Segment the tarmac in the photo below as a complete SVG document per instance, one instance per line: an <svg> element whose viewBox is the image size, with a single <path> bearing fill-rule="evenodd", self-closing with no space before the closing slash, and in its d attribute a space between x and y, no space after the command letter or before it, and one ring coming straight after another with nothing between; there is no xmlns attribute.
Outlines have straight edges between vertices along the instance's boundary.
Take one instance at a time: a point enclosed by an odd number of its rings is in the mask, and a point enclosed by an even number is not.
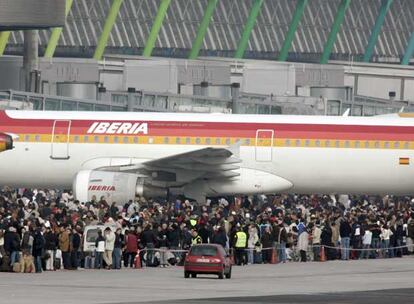
<svg viewBox="0 0 414 304"><path fill-rule="evenodd" d="M41 274L28 274L0 273L0 303L14 304L19 303L41 304L50 303L110 303L114 304L147 303L213 304L234 303L340 303L383 304L395 301L399 304L414 303L414 257L392 259L298 263L291 263L272 265L252 265L233 268L232 279L219 280L216 276L201 276L195 279L184 279L182 267L111 270L88 270L45 272Z"/></svg>

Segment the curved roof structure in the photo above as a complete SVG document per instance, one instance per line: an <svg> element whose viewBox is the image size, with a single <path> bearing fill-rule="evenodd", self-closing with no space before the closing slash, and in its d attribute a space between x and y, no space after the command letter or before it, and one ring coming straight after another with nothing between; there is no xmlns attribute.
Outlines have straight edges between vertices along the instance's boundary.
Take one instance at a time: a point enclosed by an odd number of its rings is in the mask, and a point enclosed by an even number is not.
<svg viewBox="0 0 414 304"><path fill-rule="evenodd" d="M399 62L403 59L411 56L410 46L414 47L414 7L413 0L217 0L73 0L66 24L58 42L55 55L60 56L100 57L103 51L109 53L158 55L176 57L188 57L193 49L193 54L207 56L241 57L320 62L324 63L329 59ZM13 32L6 51L10 53L20 53L24 35L20 32ZM49 42L51 31L45 30L40 32L40 46L45 49ZM101 49L100 54L94 53L98 45ZM286 54L280 53L284 47ZM245 40L245 49L242 45Z"/></svg>

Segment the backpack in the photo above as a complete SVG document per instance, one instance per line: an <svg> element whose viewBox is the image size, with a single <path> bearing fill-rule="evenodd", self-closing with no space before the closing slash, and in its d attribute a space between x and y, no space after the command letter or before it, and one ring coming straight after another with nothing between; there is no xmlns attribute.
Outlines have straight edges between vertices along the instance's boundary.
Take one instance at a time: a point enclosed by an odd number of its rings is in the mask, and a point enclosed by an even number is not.
<svg viewBox="0 0 414 304"><path fill-rule="evenodd" d="M55 258L53 262L54 269L56 270L60 270L61 268L61 262L60 258Z"/></svg>
<svg viewBox="0 0 414 304"><path fill-rule="evenodd" d="M18 273L22 272L21 271L21 264L18 262L17 262L13 264L13 272Z"/></svg>

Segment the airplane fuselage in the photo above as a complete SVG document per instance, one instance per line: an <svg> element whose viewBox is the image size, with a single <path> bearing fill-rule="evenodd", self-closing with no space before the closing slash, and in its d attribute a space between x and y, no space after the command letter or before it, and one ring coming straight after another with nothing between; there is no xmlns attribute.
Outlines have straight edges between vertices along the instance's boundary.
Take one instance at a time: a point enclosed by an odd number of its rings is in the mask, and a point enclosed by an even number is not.
<svg viewBox="0 0 414 304"><path fill-rule="evenodd" d="M42 112L6 111L0 113L0 132L14 134L19 137L14 142L14 149L0 153L0 184L16 187L72 188L74 176L81 170L93 170L104 166L108 167L126 163L137 164L210 147L222 147L237 150L241 170L248 172L263 172L281 178L291 185L284 187L258 184L253 192L260 193L284 192L303 193L319 193L414 194L414 117L408 114L370 117L278 116L205 114L84 112ZM231 185L215 194L231 194ZM254 183L254 173L248 182ZM239 178L249 179L246 175Z"/></svg>

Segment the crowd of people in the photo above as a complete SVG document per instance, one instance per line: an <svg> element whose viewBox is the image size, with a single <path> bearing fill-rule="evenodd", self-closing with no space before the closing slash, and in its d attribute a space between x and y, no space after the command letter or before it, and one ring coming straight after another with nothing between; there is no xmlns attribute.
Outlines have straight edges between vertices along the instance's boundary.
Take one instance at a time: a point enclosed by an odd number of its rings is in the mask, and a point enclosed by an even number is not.
<svg viewBox="0 0 414 304"><path fill-rule="evenodd" d="M400 257L413 253L414 227L414 200L409 197L399 197L304 195L280 195L210 199L202 204L196 204L184 199L176 199L172 202L140 199L122 204L109 204L103 199L86 202L75 201L70 191L15 189L4 188L0 192L0 271L33 272L51 271L61 269L74 270L79 268L116 269L135 266L137 260L147 266L167 266L183 263L186 254L193 244L208 243L221 244L234 258L237 265L274 262L275 256L278 262L318 260L384 258ZM93 243L92 250L86 245ZM135 259L138 252L141 259Z"/></svg>

